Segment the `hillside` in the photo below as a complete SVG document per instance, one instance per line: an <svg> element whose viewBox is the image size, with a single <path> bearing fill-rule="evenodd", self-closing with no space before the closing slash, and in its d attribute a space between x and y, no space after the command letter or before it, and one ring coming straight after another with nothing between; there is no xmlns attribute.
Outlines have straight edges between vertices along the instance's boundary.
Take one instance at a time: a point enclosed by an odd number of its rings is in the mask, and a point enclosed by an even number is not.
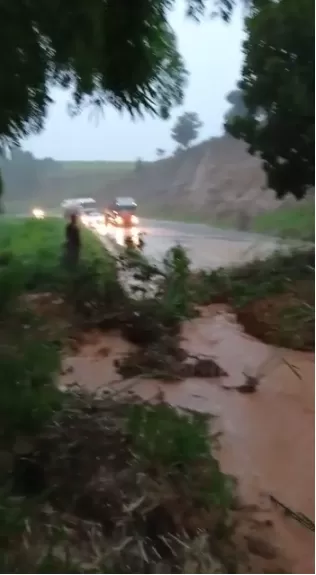
<svg viewBox="0 0 316 575"><path fill-rule="evenodd" d="M38 195L38 201L48 208L58 207L64 198L92 196L93 197L99 194L100 190L118 179L126 177L134 168L134 162L79 162L81 161L60 162L60 169L55 172L45 179L43 177Z"/></svg>
<svg viewBox="0 0 316 575"><path fill-rule="evenodd" d="M4 202L7 212L26 213L36 204L46 209L58 209L63 199L81 196L91 196L96 198L101 210L117 195L134 196L138 202L141 215L167 219L178 219L209 222L245 229L250 228L271 231L275 226L275 222L281 223L284 234L289 229L304 229L309 209L299 213L299 222L295 225L297 202L291 197L282 202L276 200L274 192L265 189L265 178L258 160L247 153L243 144L229 136L210 139L185 151L177 152L174 156L153 162L135 162L79 161L60 162L50 159L38 160L28 152L15 150L10 160L3 159L0 164L5 186ZM314 215L314 209L308 222L309 235L313 229ZM276 216L272 222L268 221L271 209ZM283 209L288 210L283 217Z"/></svg>
<svg viewBox="0 0 316 575"><path fill-rule="evenodd" d="M97 173L103 174L110 177L115 176L122 176L129 173L134 167L134 162L114 161L63 161L59 162L64 172L67 172L69 174L81 174L79 175Z"/></svg>
<svg viewBox="0 0 316 575"><path fill-rule="evenodd" d="M130 171L134 171L134 162L112 162L102 161L86 162L78 161L60 162L49 159L39 160L27 152L20 151L15 153L11 160L1 159L0 168L4 183L4 202L7 212L20 213L27 212L33 205L38 204L45 208L53 209L59 206L62 200L68 197L83 196L93 196L115 179L124 177Z"/></svg>
<svg viewBox="0 0 316 575"><path fill-rule="evenodd" d="M117 179L101 189L97 195L100 205L118 195L132 195L139 203L140 212L146 215L153 215L163 217L181 217L185 219L220 220L230 223L239 223L267 211L276 209L283 204L292 205L295 200L288 198L283 202L277 201L272 190L264 190L265 180L259 161L248 154L243 144L229 136L224 136L206 141L185 151L179 152L175 156L146 164L122 178Z"/></svg>

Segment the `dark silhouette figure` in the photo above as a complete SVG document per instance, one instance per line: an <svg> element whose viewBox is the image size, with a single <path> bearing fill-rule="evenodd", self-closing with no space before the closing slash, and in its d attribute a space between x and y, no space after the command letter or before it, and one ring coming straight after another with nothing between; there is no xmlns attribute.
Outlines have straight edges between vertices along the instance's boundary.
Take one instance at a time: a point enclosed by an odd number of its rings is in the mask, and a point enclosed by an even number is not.
<svg viewBox="0 0 316 575"><path fill-rule="evenodd" d="M70 268L74 268L78 263L80 254L81 242L80 236L80 232L77 221L77 214L70 214L70 220L66 227L65 234L64 257L65 265Z"/></svg>

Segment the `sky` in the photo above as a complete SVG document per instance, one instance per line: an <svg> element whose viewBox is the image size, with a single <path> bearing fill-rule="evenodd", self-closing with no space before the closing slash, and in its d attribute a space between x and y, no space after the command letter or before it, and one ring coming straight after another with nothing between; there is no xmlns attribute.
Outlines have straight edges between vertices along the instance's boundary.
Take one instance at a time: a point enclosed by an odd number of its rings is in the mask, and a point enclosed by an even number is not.
<svg viewBox="0 0 316 575"><path fill-rule="evenodd" d="M155 159L157 148L161 148L170 154L176 146L170 136L171 129L177 116L185 111L197 112L203 124L199 140L222 134L223 116L229 105L224 97L235 87L239 79L242 62L243 21L241 11L236 11L230 23L226 24L219 19L206 19L201 23L197 23L185 17L183 0L178 0L175 9L170 17L170 21L177 35L179 48L190 75L183 106L174 109L170 119L166 121L148 116L133 121L127 113L121 114L109 106L105 108L103 114L97 117L87 110L74 119L69 116L67 108L69 94L65 91L55 89L51 92L55 103L50 108L45 128L41 134L28 138L22 148L29 150L38 158L49 157L58 160L81 160L133 161L138 158L149 160Z"/></svg>

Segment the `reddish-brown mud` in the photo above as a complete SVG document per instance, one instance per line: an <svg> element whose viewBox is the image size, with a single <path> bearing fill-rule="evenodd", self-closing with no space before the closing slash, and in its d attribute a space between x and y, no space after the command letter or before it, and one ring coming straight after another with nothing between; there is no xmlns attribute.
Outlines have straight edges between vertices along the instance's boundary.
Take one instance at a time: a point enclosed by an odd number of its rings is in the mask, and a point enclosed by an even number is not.
<svg viewBox="0 0 316 575"><path fill-rule="evenodd" d="M242 500L248 505L258 506L275 534L275 543L280 553L290 563L292 573L314 573L314 533L290 516L285 516L280 507L271 501L270 495L297 513L302 513L314 521L315 464L314 457L314 354L278 349L264 344L245 334L226 309L213 306L204 310L201 317L185 324L183 331L183 346L192 353L211 355L229 375L221 379L189 379L176 383L163 384L150 380L144 380L120 382L112 361L130 349L130 345L122 340L118 334L103 335L91 334L78 355L66 358L62 383L66 385L74 381L93 390L105 386L117 391L128 386L145 399L153 398L160 389L170 404L210 413L216 416L211 425L221 432L219 454L222 470L237 477ZM251 394L241 393L237 388L245 382L245 374L257 377L259 382L256 392Z"/></svg>

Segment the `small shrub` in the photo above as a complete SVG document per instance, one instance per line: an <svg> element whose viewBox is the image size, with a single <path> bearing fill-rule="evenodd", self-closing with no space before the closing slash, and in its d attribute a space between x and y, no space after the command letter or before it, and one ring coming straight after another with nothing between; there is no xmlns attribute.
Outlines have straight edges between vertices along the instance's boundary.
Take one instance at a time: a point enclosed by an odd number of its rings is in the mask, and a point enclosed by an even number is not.
<svg viewBox="0 0 316 575"><path fill-rule="evenodd" d="M198 505L208 505L214 504L226 508L231 504L233 495L233 481L221 472L218 463L211 453L212 446L208 424L208 418L205 414L191 413L181 413L167 404L162 403L154 406L148 405L134 405L130 408L127 421L127 430L131 437L134 451L144 464L152 469L161 470L168 475L182 476L183 481L182 485L184 490L190 489L190 494Z"/></svg>
<svg viewBox="0 0 316 575"><path fill-rule="evenodd" d="M58 342L48 333L45 325L28 313L17 312L11 320L0 325L0 357L1 375L0 398L0 416L3 436L12 437L21 433L35 433L47 422L56 409L61 408L61 395L55 385L55 377L60 365L60 351Z"/></svg>
<svg viewBox="0 0 316 575"><path fill-rule="evenodd" d="M134 447L139 456L149 461L164 465L169 468L180 468L185 471L193 461L208 459L210 451L208 427L205 416L198 414L187 415L179 413L168 405L161 404L156 406L133 405L130 410L127 429L132 437Z"/></svg>

